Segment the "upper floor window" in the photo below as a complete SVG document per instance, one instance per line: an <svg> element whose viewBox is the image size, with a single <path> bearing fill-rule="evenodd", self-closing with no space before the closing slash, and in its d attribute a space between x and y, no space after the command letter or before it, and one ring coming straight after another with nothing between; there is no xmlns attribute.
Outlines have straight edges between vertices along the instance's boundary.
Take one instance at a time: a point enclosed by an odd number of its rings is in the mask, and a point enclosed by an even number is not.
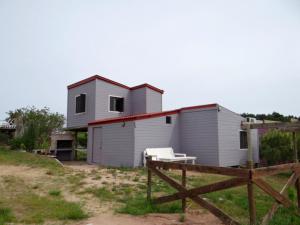
<svg viewBox="0 0 300 225"><path fill-rule="evenodd" d="M245 131L240 131L240 149L247 149L248 147L247 132Z"/></svg>
<svg viewBox="0 0 300 225"><path fill-rule="evenodd" d="M170 116L166 116L166 124L172 124L172 117Z"/></svg>
<svg viewBox="0 0 300 225"><path fill-rule="evenodd" d="M124 112L124 98L120 97L112 96L110 96L110 103L109 110L113 112Z"/></svg>
<svg viewBox="0 0 300 225"><path fill-rule="evenodd" d="M86 94L81 94L77 96L76 97L76 113L84 113L86 110Z"/></svg>

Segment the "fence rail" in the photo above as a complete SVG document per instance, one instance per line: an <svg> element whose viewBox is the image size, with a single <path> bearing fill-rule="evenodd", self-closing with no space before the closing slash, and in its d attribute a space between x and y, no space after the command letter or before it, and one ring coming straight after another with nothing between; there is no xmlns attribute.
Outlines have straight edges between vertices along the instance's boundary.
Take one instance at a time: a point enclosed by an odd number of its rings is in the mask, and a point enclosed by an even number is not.
<svg viewBox="0 0 300 225"><path fill-rule="evenodd" d="M149 158L147 160L148 175L147 188L147 198L155 204L160 204L182 199L182 210L185 211L186 205L186 198L189 198L202 207L209 211L221 220L224 224L233 225L240 225L240 223L218 208L201 196L203 194L241 186L247 185L248 194L249 216L250 224L253 225L257 223L256 216L254 193L253 185L255 185L275 200L273 205L263 219L262 224L266 225L272 217L280 204L285 207L289 207L293 204L285 195L288 188L295 185L297 191L298 201L298 207L300 208L300 163L292 163L254 169L233 168L195 165L172 162L153 161ZM190 189L186 189L186 171L193 171L203 173L231 176L230 179L203 186ZM174 188L178 191L177 193L160 197L155 199L151 199L151 194L152 174L154 174ZM292 174L280 192L276 190L270 185L262 179L263 177L277 174L288 171L292 171ZM182 179L180 183L162 172L160 168L167 170L167 169L180 170L182 171Z"/></svg>

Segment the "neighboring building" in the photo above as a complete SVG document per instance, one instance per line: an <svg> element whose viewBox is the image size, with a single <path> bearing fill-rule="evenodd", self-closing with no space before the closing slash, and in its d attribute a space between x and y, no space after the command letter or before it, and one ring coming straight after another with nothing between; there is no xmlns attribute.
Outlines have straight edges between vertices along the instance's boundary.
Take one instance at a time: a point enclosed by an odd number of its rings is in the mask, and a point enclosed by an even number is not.
<svg viewBox="0 0 300 225"><path fill-rule="evenodd" d="M143 152L146 148L161 147L172 147L175 151L198 157L196 162L204 165L227 166L235 166L245 163L247 156L247 139L246 132L241 130L241 123L245 118L217 104L188 107L170 111L162 111L162 95L164 91L148 84L130 87L97 75L68 86L68 102L67 125L68 129L74 131L88 131L88 162L111 166L128 166L132 167L141 166L143 161ZM252 130L252 137L253 155L255 162L258 162L259 147L257 130Z"/></svg>

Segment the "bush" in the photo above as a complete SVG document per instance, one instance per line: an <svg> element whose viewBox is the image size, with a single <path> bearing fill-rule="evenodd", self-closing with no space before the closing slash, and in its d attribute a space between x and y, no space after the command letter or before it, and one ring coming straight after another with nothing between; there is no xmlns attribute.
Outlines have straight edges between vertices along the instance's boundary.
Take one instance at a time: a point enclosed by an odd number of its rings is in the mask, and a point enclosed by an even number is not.
<svg viewBox="0 0 300 225"><path fill-rule="evenodd" d="M291 133L283 132L275 130L271 130L273 131L270 131L262 137L261 142L261 150L260 148L261 159L267 161L268 164L277 164L286 162L290 162L294 160L294 153ZM298 148L299 150L300 137L298 137ZM298 154L300 153L298 150Z"/></svg>
<svg viewBox="0 0 300 225"><path fill-rule="evenodd" d="M15 150L19 150L23 148L24 146L22 137L17 137L9 141L9 146L10 144L11 149Z"/></svg>

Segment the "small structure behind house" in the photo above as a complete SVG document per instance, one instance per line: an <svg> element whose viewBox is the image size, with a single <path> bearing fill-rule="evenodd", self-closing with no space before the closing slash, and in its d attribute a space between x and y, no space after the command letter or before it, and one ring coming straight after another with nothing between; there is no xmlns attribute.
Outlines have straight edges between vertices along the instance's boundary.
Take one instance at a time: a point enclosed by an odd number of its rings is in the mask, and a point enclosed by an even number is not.
<svg viewBox="0 0 300 225"><path fill-rule="evenodd" d="M57 159L61 161L70 161L74 159L74 136L72 132L64 131L54 131L51 136L51 140L50 153L56 156Z"/></svg>

